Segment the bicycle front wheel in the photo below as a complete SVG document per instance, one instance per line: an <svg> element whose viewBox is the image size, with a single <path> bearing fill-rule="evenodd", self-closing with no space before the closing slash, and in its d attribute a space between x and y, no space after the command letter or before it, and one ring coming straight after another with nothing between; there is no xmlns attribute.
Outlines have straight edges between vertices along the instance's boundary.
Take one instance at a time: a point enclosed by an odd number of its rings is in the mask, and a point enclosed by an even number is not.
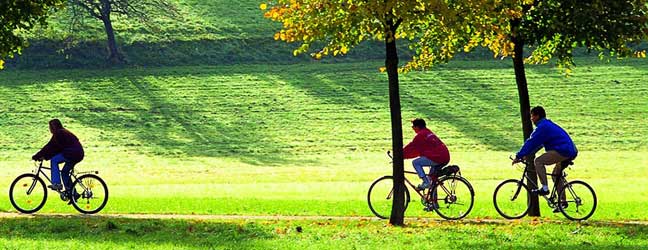
<svg viewBox="0 0 648 250"><path fill-rule="evenodd" d="M18 176L12 183L9 192L9 199L15 209L23 213L33 213L41 209L44 205L47 198L47 189L42 179L36 175L29 173Z"/></svg>
<svg viewBox="0 0 648 250"><path fill-rule="evenodd" d="M466 217L472 209L474 204L474 190L468 181L464 178L457 176L449 176L439 179L438 181L431 190L435 193L430 196L434 197L431 201L436 213L443 218L449 220L457 220Z"/></svg>
<svg viewBox="0 0 648 250"><path fill-rule="evenodd" d="M507 219L518 219L524 217L528 212L530 205L529 189L524 183L514 179L509 179L499 184L496 188L493 197L493 201L495 208L500 215Z"/></svg>
<svg viewBox="0 0 648 250"><path fill-rule="evenodd" d="M591 187L585 182L576 180L578 181L572 181L563 187L558 197L565 197L566 206L559 206L562 214L570 220L585 220L592 216L597 206L597 200L596 195L592 187Z"/></svg>
<svg viewBox="0 0 648 250"><path fill-rule="evenodd" d="M391 176L383 176L374 181L371 185L368 192L367 198L369 207L373 214L382 219L388 219L391 215L391 210L393 203L394 192L393 177ZM410 195L408 190L406 186L403 186L404 190L405 199L404 200L404 209L406 210L408 206L410 199Z"/></svg>
<svg viewBox="0 0 648 250"><path fill-rule="evenodd" d="M108 188L104 181L98 176L91 174L87 174L79 177L73 184L73 191L74 193L71 198L73 207L80 212L86 214L93 214L99 212L106 205L108 198Z"/></svg>

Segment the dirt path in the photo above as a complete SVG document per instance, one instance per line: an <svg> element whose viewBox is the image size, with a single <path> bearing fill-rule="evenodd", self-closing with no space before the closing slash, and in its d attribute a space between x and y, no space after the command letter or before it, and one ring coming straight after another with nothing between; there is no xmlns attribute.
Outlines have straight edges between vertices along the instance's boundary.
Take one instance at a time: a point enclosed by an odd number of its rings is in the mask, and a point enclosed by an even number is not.
<svg viewBox="0 0 648 250"><path fill-rule="evenodd" d="M272 215L208 215L186 214L103 214L101 213L93 215L52 213L36 214L32 215L16 213L0 212L0 218L31 218L54 217L92 217L115 218L142 219L169 219L192 220L245 220L280 221L313 220L334 220L338 221L345 220L374 221L380 221L377 217L354 216L294 216ZM474 219L470 218L457 221L449 221L439 218L406 218L406 221L411 221L460 223L485 224L496 224L519 223L517 220L491 219ZM627 225L639 225L648 226L648 221L632 221L628 220L622 221L608 221L594 220L582 222L585 224L598 225L616 225L620 226ZM567 223L569 221L561 220L538 219L540 220L525 221L529 223Z"/></svg>

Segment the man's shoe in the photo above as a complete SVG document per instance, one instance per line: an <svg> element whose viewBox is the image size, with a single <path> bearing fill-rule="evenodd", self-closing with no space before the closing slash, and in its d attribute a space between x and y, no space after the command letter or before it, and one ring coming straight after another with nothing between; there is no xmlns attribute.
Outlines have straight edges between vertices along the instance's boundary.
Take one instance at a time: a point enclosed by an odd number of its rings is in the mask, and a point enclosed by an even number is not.
<svg viewBox="0 0 648 250"><path fill-rule="evenodd" d="M61 191L63 189L63 185L61 184L51 184L53 185L48 185L48 189L49 188L56 191Z"/></svg>
<svg viewBox="0 0 648 250"><path fill-rule="evenodd" d="M535 189L531 190L531 193L538 195L542 195L542 196L550 194L548 190L541 189L543 188L537 188L539 189Z"/></svg>
<svg viewBox="0 0 648 250"><path fill-rule="evenodd" d="M81 195L75 192L73 196L74 196L74 201L77 201L81 196ZM71 198L68 203L68 205L71 205L73 201Z"/></svg>
<svg viewBox="0 0 648 250"><path fill-rule="evenodd" d="M568 203L566 202L560 202L560 203L556 205L557 206L553 209L553 213L557 213L560 212L560 207L562 207L564 209L568 207Z"/></svg>
<svg viewBox="0 0 648 250"><path fill-rule="evenodd" d="M430 183L423 183L419 184L416 188L417 191L421 191L426 189L430 187Z"/></svg>

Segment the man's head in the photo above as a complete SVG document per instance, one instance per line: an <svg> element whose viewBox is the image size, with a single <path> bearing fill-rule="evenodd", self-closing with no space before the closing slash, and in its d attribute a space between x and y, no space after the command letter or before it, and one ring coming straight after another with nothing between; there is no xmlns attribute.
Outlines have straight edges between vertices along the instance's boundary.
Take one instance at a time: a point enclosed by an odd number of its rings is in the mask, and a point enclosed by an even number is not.
<svg viewBox="0 0 648 250"><path fill-rule="evenodd" d="M535 124L541 119L545 118L546 116L546 114L544 108L540 106L535 106L537 107L533 107L530 112L531 113L530 117L531 121Z"/></svg>
<svg viewBox="0 0 648 250"><path fill-rule="evenodd" d="M56 131L60 129L63 129L63 126L60 120L58 119L53 119L49 121L49 129L52 134Z"/></svg>
<svg viewBox="0 0 648 250"><path fill-rule="evenodd" d="M412 123L412 128L413 128L415 132L417 132L422 129L425 129L426 127L426 125L425 120L424 120L421 118L416 118L411 121Z"/></svg>

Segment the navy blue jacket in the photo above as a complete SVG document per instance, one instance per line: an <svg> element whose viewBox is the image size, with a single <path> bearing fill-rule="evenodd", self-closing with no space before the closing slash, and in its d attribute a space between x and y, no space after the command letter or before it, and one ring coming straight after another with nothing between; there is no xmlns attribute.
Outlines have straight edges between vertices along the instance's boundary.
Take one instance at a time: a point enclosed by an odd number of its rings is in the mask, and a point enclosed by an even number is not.
<svg viewBox="0 0 648 250"><path fill-rule="evenodd" d="M84 151L82 146L77 137L72 133L66 129L59 129L55 131L50 140L43 148L32 157L34 160L42 158L49 160L54 156L59 153L63 153L64 158L71 162L76 163L80 162L84 157Z"/></svg>
<svg viewBox="0 0 648 250"><path fill-rule="evenodd" d="M542 118L536 124L536 129L532 132L531 136L527 139L522 147L516 155L518 159L530 154L537 152L543 145L546 151L556 150L562 156L572 159L576 157L578 152L576 147L572 140L566 131L548 119Z"/></svg>

